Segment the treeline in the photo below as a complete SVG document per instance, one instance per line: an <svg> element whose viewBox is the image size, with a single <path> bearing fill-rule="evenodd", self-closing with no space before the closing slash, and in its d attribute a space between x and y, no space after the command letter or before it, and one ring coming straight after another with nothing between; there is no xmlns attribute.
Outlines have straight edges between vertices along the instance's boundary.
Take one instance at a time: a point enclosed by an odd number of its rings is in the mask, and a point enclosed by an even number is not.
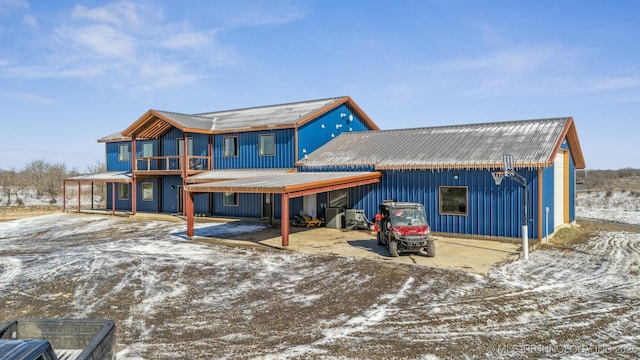
<svg viewBox="0 0 640 360"><path fill-rule="evenodd" d="M587 189L613 189L620 187L629 189L640 185L640 169L630 168L623 168L625 169L613 170L578 170L576 174L576 182Z"/></svg>
<svg viewBox="0 0 640 360"><path fill-rule="evenodd" d="M49 197L51 203L55 203L57 198L62 194L64 181L65 178L81 175L76 169L68 170L65 164L52 164L42 160L35 160L28 164L21 170L9 169L11 170L4 170L0 169L0 198L2 198L3 205L8 205L14 202L19 205L24 204L19 194L24 194L28 191L35 194L38 199L45 197ZM103 163L99 162L93 166L89 166L86 173L98 173L106 171Z"/></svg>

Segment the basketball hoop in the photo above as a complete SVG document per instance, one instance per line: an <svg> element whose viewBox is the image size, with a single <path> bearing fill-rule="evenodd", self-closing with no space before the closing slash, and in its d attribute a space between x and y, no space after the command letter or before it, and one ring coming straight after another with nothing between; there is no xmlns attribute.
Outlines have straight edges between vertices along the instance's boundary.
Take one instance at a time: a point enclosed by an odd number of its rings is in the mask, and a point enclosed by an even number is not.
<svg viewBox="0 0 640 360"><path fill-rule="evenodd" d="M500 185L503 179L505 174L504 171L494 171L496 172L491 172L491 173L496 185Z"/></svg>

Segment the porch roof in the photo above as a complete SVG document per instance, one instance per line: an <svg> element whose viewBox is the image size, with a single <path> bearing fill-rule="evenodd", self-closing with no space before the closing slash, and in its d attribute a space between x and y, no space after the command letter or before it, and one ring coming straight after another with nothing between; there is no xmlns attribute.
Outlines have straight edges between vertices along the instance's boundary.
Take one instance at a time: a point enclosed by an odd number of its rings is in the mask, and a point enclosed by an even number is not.
<svg viewBox="0 0 640 360"><path fill-rule="evenodd" d="M112 171L108 172L94 174L82 175L69 178L65 179L65 181L78 182L103 182L126 183L132 183L132 175L130 172L122 171Z"/></svg>
<svg viewBox="0 0 640 360"><path fill-rule="evenodd" d="M275 169L219 169L207 171L187 178L186 183L198 183L219 181L250 178L278 175L295 172L297 169L286 169L279 168Z"/></svg>
<svg viewBox="0 0 640 360"><path fill-rule="evenodd" d="M290 198L318 192L336 190L379 182L382 174L377 172L297 172L295 173L286 173L278 175L254 177L215 182L193 184L185 186L185 191L198 193L209 192L265 193L288 194Z"/></svg>

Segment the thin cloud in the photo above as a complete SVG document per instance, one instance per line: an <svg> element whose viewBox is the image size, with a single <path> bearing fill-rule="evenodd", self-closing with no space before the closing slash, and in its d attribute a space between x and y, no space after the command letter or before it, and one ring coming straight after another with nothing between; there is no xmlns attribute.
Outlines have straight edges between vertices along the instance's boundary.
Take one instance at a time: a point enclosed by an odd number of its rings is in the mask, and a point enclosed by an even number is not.
<svg viewBox="0 0 640 360"><path fill-rule="evenodd" d="M14 11L14 10L23 9L29 8L29 5L26 0L0 0L0 15L5 15L10 13Z"/></svg>
<svg viewBox="0 0 640 360"><path fill-rule="evenodd" d="M39 43L47 43L48 48L32 49L40 55L36 57L26 53L17 53L0 62L0 76L12 78L92 78L103 79L116 88L147 91L154 89L188 85L211 73L211 68L234 65L236 61L234 53L217 42L215 29L191 29L189 23L176 23L165 20L162 9L146 7L126 1L120 1L94 8L77 5L70 11L68 19L48 32L50 39L44 39Z"/></svg>
<svg viewBox="0 0 640 360"><path fill-rule="evenodd" d="M258 26L281 25L297 21L306 17L310 13L307 8L295 3L281 2L260 2L252 3L237 14L228 14L226 19L230 27L247 27Z"/></svg>
<svg viewBox="0 0 640 360"><path fill-rule="evenodd" d="M34 29L38 29L38 22L35 16L31 15L26 15L28 16L23 17L23 23L30 27Z"/></svg>
<svg viewBox="0 0 640 360"><path fill-rule="evenodd" d="M4 98L9 98L17 100L34 104L43 105L52 105L58 102L48 97L30 93L24 93L19 92L13 93L5 94Z"/></svg>

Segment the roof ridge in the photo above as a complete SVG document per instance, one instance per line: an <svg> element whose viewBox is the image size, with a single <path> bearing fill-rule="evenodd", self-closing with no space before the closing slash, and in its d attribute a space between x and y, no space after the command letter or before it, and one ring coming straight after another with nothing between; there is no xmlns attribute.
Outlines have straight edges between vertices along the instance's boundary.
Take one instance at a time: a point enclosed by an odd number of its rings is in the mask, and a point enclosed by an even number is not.
<svg viewBox="0 0 640 360"><path fill-rule="evenodd" d="M428 126L420 127L398 128L392 129L370 130L366 132L395 132L415 130L434 129L450 128L471 127L477 127L487 125L503 125L518 124L532 122L548 121L559 120L567 120L571 117L568 116L564 117L556 117L550 118L530 119L518 120L498 121L494 122L474 123L461 124ZM350 132L346 134L354 134L358 132Z"/></svg>
<svg viewBox="0 0 640 360"><path fill-rule="evenodd" d="M212 119L196 114L192 114L182 113L171 111L161 110L157 109L153 109L151 110L156 111L164 113L180 115L194 117L202 118L203 119L210 120Z"/></svg>
<svg viewBox="0 0 640 360"><path fill-rule="evenodd" d="M205 117L202 115L208 114L212 114L216 113L237 111L246 110L265 108L277 107L279 106L294 105L321 101L342 99L348 96L339 96L337 97L330 97L318 99L297 101L294 102L275 104L259 106L255 106L243 108L230 109L213 111L204 112L192 114L192 116L196 116Z"/></svg>

